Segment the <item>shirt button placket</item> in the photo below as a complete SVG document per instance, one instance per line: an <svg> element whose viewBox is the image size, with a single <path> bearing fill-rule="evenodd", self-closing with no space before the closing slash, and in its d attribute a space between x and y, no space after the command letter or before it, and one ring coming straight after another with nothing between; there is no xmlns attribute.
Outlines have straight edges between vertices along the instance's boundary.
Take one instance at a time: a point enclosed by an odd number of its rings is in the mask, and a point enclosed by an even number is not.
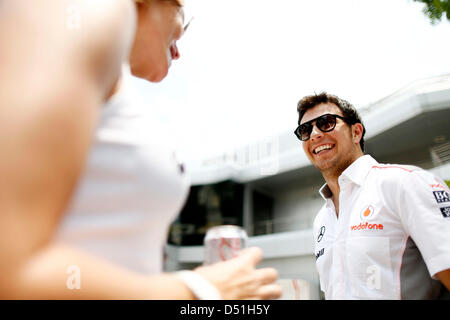
<svg viewBox="0 0 450 320"><path fill-rule="evenodd" d="M338 250L337 254L339 262L338 261L339 275L339 287L338 292L339 298L345 298L345 279L347 275L345 274L346 266L346 249L345 245L348 232L347 224L350 218L351 208L350 196L351 186L348 179L341 177L339 181L340 188L339 203L339 216L337 224L337 238L336 240L338 244L337 249Z"/></svg>

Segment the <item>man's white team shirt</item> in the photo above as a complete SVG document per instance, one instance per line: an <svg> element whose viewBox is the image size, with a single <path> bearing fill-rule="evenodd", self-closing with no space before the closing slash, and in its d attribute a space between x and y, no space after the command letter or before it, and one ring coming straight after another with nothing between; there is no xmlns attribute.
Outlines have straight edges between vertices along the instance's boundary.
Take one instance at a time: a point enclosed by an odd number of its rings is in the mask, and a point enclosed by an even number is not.
<svg viewBox="0 0 450 320"><path fill-rule="evenodd" d="M411 166L381 164L368 155L359 158L342 173L338 180L340 188L339 203L339 216L337 218L329 187L325 184L319 191L326 202L315 218L314 227L316 263L320 277L320 285L327 299L413 299L436 298L441 294L442 286L439 281L432 279L436 273L450 268L450 191L444 182L425 170Z"/></svg>

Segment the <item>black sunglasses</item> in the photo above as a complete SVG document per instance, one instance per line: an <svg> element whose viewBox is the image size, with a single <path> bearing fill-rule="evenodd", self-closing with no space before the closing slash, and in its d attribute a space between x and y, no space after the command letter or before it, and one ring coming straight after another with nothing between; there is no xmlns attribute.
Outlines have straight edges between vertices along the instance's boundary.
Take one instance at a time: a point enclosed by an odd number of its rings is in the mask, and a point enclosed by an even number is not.
<svg viewBox="0 0 450 320"><path fill-rule="evenodd" d="M323 132L330 132L335 128L336 124L336 118L340 118L347 123L347 119L341 116L334 114L325 114L302 124L298 126L294 132L298 139L302 141L306 141L310 139L311 133L312 132L314 123L315 123L316 127Z"/></svg>

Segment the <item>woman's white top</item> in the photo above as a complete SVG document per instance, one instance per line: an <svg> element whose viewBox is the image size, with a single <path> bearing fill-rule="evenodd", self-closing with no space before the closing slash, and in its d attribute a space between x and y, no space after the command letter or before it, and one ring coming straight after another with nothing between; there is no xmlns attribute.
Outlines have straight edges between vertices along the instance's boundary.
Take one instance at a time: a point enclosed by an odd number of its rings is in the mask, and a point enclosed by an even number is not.
<svg viewBox="0 0 450 320"><path fill-rule="evenodd" d="M169 226L179 213L186 199L189 187L189 181L182 165L178 162L172 149L168 135L158 124L150 107L139 102L130 83L129 67L125 68L120 89L104 107L101 113L93 144L75 194L58 230L57 240L80 249L131 270L148 274L161 272L163 263L163 251L168 235Z"/></svg>

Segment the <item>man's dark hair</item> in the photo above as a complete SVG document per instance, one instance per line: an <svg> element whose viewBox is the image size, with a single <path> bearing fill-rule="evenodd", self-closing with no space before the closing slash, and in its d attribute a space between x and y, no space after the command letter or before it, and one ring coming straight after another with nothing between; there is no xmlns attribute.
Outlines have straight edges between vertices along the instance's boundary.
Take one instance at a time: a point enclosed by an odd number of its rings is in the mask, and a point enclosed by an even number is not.
<svg viewBox="0 0 450 320"><path fill-rule="evenodd" d="M336 105L342 112L343 116L348 124L352 125L356 123L361 123L363 126L363 133L360 142L360 146L362 151L364 151L364 136L366 131L361 119L357 111L352 104L345 100L341 99L337 96L331 95L325 92L304 97L298 102L297 109L299 116L298 123L300 126L300 122L306 111L320 104L325 103L332 103Z"/></svg>

